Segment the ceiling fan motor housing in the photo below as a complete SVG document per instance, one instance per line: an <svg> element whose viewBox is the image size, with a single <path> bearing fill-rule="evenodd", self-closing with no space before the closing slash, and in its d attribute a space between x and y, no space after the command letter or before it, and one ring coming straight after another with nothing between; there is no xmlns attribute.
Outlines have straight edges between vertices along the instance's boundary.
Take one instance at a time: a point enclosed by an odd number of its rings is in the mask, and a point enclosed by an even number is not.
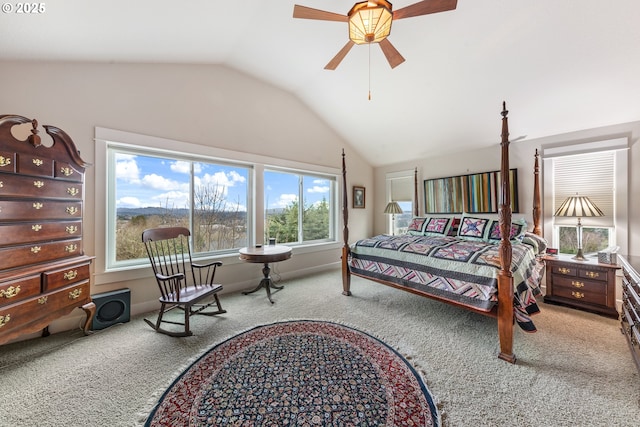
<svg viewBox="0 0 640 427"><path fill-rule="evenodd" d="M390 2L383 0L377 1L365 1L356 3L348 13L349 23L349 38L357 44L372 43L376 43L386 38L390 34L393 17L392 6Z"/></svg>

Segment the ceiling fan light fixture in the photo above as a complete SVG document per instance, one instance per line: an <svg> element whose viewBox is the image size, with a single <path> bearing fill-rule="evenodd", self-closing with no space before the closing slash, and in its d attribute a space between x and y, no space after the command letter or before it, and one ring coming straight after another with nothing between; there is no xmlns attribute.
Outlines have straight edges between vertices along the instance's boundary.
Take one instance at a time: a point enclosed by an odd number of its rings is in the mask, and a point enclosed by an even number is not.
<svg viewBox="0 0 640 427"><path fill-rule="evenodd" d="M376 43L384 39L390 34L393 17L392 6L390 2L382 0L376 1L365 1L356 3L348 13L349 23L349 36L350 40L357 44Z"/></svg>

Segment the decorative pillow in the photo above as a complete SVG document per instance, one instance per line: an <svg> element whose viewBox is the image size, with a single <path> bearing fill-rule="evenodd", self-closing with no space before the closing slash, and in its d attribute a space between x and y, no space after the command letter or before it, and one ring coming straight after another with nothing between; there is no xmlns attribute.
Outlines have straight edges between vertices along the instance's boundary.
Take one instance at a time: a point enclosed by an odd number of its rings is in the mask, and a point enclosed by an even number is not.
<svg viewBox="0 0 640 427"><path fill-rule="evenodd" d="M458 230L460 225L461 219L456 217L455 216L452 220L451 226L447 235L448 236L454 237L458 235Z"/></svg>
<svg viewBox="0 0 640 427"><path fill-rule="evenodd" d="M416 217L414 218L413 218L408 227L407 232L408 234L417 235L423 235L423 227L427 219L428 218L422 217Z"/></svg>
<svg viewBox="0 0 640 427"><path fill-rule="evenodd" d="M526 231L526 222L523 217L522 219L516 221L511 223L510 240L515 241L522 241L523 236ZM501 240L501 232L499 224L499 220L492 220L487 236L486 240L490 242L495 242Z"/></svg>
<svg viewBox="0 0 640 427"><path fill-rule="evenodd" d="M523 238L523 243L527 243L532 245L537 249L537 253L540 254L545 253L548 245L545 239L531 232L525 232Z"/></svg>
<svg viewBox="0 0 640 427"><path fill-rule="evenodd" d="M449 217L428 217L426 224L422 233L426 236L432 235L433 236L446 236L450 229L453 218Z"/></svg>
<svg viewBox="0 0 640 427"><path fill-rule="evenodd" d="M480 218L470 217L464 216L461 221L458 232L458 236L469 239L482 240L489 225L491 220L487 218Z"/></svg>

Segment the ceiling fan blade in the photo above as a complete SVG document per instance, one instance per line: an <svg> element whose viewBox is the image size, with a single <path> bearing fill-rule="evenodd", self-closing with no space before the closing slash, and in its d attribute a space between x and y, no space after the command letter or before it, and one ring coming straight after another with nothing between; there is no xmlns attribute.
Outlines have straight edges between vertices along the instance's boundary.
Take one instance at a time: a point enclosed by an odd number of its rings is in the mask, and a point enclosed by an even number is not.
<svg viewBox="0 0 640 427"><path fill-rule="evenodd" d="M295 4L294 7L293 16L294 18L309 19L323 20L334 21L339 21L344 22L348 21L348 16L326 11L311 8L304 6L299 5Z"/></svg>
<svg viewBox="0 0 640 427"><path fill-rule="evenodd" d="M385 38L379 42L379 44L392 69L404 62L405 58L400 54L387 38Z"/></svg>
<svg viewBox="0 0 640 427"><path fill-rule="evenodd" d="M393 12L393 20L424 15L446 11L456 9L457 4L457 0L424 0L405 7Z"/></svg>
<svg viewBox="0 0 640 427"><path fill-rule="evenodd" d="M329 70L335 70L347 54L351 49L355 43L351 40L349 40L333 59L323 68Z"/></svg>

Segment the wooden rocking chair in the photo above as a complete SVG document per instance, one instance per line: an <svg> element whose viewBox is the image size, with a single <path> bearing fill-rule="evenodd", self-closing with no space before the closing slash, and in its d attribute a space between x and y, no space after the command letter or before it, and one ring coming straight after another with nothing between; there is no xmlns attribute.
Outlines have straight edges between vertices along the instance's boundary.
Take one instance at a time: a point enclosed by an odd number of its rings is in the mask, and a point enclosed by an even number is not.
<svg viewBox="0 0 640 427"><path fill-rule="evenodd" d="M192 335L189 324L189 317L194 314L215 315L227 312L222 309L217 293L223 289L222 285L213 283L217 267L221 266L222 262L212 262L205 265L192 263L189 241L190 231L183 227L146 229L142 234L142 240L145 246L161 295L159 299L161 306L156 322L144 319L155 331L168 335L179 337ZM175 307L184 310L184 322L163 320L163 316ZM172 331L160 327L164 323L183 325L185 330ZM216 311L203 311L214 305L218 305Z"/></svg>

